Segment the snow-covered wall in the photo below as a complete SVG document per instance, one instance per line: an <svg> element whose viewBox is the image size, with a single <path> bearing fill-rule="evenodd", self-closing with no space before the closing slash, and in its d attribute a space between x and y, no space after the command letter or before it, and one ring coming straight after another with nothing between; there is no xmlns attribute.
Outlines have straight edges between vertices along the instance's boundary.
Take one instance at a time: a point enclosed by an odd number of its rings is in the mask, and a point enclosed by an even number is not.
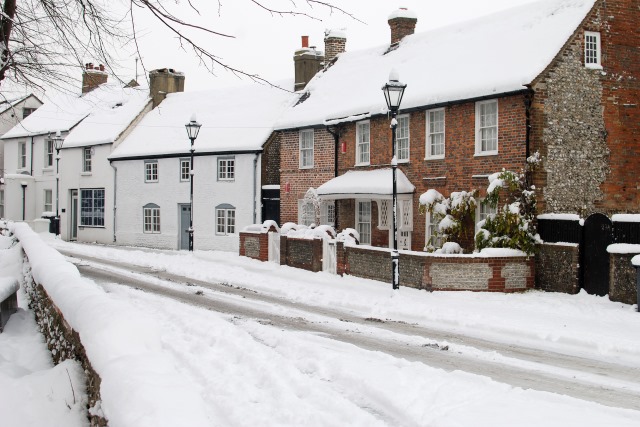
<svg viewBox="0 0 640 427"><path fill-rule="evenodd" d="M64 320L59 326L73 328L64 335L77 334L91 366L100 377L100 401L92 404L91 412L105 417L111 427L153 427L182 425L197 426L210 426L204 408L204 403L192 384L187 383L176 371L172 363L163 350L159 332L154 324L128 304L111 296L93 282L81 277L76 267L65 260L63 256L43 242L26 224L9 223L9 228L19 240L29 260L24 269L25 279L41 286L42 292L37 293L44 299L41 313L53 316L62 316ZM59 361L73 356L67 353L59 355ZM52 344L59 343L62 336L59 332ZM141 376L154 381L136 381Z"/></svg>
<svg viewBox="0 0 640 427"><path fill-rule="evenodd" d="M220 155L194 156L194 202L193 212L194 234L194 249L235 251L239 251L239 231L246 226L260 221L260 191L259 180L261 175L259 154ZM180 225L180 206L189 204L189 181L180 181L180 159L189 159L188 155L183 157L154 159L158 165L158 182L145 182L144 177L145 160L114 161L113 165L117 168L116 199L117 206L116 219L116 244L169 249L179 249L182 229ZM222 205L230 205L235 208L236 216L235 233L226 235L216 233L215 213L216 207ZM143 207L148 204L154 204L160 207L160 233L144 233L143 228ZM235 157L235 178L231 181L219 181L217 177L218 167L218 157ZM254 219L254 206L256 211Z"/></svg>

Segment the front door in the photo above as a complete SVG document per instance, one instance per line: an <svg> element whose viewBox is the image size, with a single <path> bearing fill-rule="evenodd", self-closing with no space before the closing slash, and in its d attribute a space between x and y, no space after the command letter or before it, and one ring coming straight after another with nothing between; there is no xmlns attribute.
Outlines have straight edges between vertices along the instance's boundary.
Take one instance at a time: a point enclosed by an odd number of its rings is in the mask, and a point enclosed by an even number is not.
<svg viewBox="0 0 640 427"><path fill-rule="evenodd" d="M179 216L180 220L179 226L180 234L179 232L180 239L179 246L180 250L189 250L189 235L188 231L190 222L190 214L191 210L189 204L179 204L179 210L180 214Z"/></svg>
<svg viewBox="0 0 640 427"><path fill-rule="evenodd" d="M71 200L70 213L71 211L70 220L70 240L77 240L78 224L78 190L71 190Z"/></svg>
<svg viewBox="0 0 640 427"><path fill-rule="evenodd" d="M612 224L608 217L600 213L596 213L589 216L584 222L583 235L583 251L581 264L583 267L583 287L588 293L603 296L609 294L609 255L606 247L612 243Z"/></svg>

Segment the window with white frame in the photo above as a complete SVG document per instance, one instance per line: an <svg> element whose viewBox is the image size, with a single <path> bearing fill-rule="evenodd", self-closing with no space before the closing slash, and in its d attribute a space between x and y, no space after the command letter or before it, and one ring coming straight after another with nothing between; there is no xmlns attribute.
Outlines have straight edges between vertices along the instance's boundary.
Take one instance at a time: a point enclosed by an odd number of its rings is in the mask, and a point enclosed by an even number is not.
<svg viewBox="0 0 640 427"><path fill-rule="evenodd" d="M398 124L396 130L396 157L398 162L405 162L409 161L410 146L409 127L410 120L409 119L409 115L405 115L397 117Z"/></svg>
<svg viewBox="0 0 640 427"><path fill-rule="evenodd" d="M91 172L92 170L92 147L87 147L83 148L83 172Z"/></svg>
<svg viewBox="0 0 640 427"><path fill-rule="evenodd" d="M235 157L222 157L218 159L218 181L233 181L235 178Z"/></svg>
<svg viewBox="0 0 640 427"><path fill-rule="evenodd" d="M80 224L82 226L97 227L104 227L105 190L103 189L80 189L80 195L81 199Z"/></svg>
<svg viewBox="0 0 640 427"><path fill-rule="evenodd" d="M494 215L498 212L496 207L492 207L488 204L483 201L485 200L478 200L476 218L476 227L475 231L478 232L480 228L479 223L487 219L490 215Z"/></svg>
<svg viewBox="0 0 640 427"><path fill-rule="evenodd" d="M300 199L298 201L298 224L309 226L316 223L316 217L315 206L312 200Z"/></svg>
<svg viewBox="0 0 640 427"><path fill-rule="evenodd" d="M427 213L426 220L425 247L439 248L442 246L441 238L438 232L439 222L435 220L433 213Z"/></svg>
<svg viewBox="0 0 640 427"><path fill-rule="evenodd" d="M158 162L156 161L147 161L144 163L145 169L145 182L150 183L158 182Z"/></svg>
<svg viewBox="0 0 640 427"><path fill-rule="evenodd" d="M426 158L432 159L437 158L444 158L445 154L445 110L443 108L426 111L427 118L426 123L427 127L426 132L427 136L426 147Z"/></svg>
<svg viewBox="0 0 640 427"><path fill-rule="evenodd" d="M180 159L180 181L190 181L190 159Z"/></svg>
<svg viewBox="0 0 640 427"><path fill-rule="evenodd" d="M0 218L4 218L5 217L4 208L4 190L0 190Z"/></svg>
<svg viewBox="0 0 640 427"><path fill-rule="evenodd" d="M498 150L498 104L497 100L492 100L488 101L476 102L476 154L497 154Z"/></svg>
<svg viewBox="0 0 640 427"><path fill-rule="evenodd" d="M143 207L143 232L156 234L161 232L160 212L160 208L157 204L149 203Z"/></svg>
<svg viewBox="0 0 640 427"><path fill-rule="evenodd" d="M45 151L44 153L45 157L44 158L44 166L47 167L51 167L53 166L54 154L53 156L54 148L54 141L51 139L46 139L45 142L44 147Z"/></svg>
<svg viewBox="0 0 640 427"><path fill-rule="evenodd" d="M585 67L590 68L601 68L601 48L600 33L587 31L585 32L584 47L584 53Z"/></svg>
<svg viewBox="0 0 640 427"><path fill-rule="evenodd" d="M330 201L326 202L322 202L320 209L320 225L326 225L335 226L335 206L334 201Z"/></svg>
<svg viewBox="0 0 640 427"><path fill-rule="evenodd" d="M371 211L371 201L357 201L356 224L356 229L360 236L360 244L364 244L371 245L371 220L372 216Z"/></svg>
<svg viewBox="0 0 640 427"><path fill-rule="evenodd" d="M44 192L44 200L43 211L46 212L52 212L53 210L52 195L52 190L50 189L45 189Z"/></svg>
<svg viewBox="0 0 640 427"><path fill-rule="evenodd" d="M299 168L313 168L314 164L314 130L302 130L299 134Z"/></svg>
<svg viewBox="0 0 640 427"><path fill-rule="evenodd" d="M229 204L223 204L216 207L216 235L224 235L235 234L236 214L235 207Z"/></svg>
<svg viewBox="0 0 640 427"><path fill-rule="evenodd" d="M23 169L27 167L27 147L26 142L19 142L18 153L19 157L18 162L18 167Z"/></svg>
<svg viewBox="0 0 640 427"><path fill-rule="evenodd" d="M370 162L370 121L362 122L357 124L356 133L357 142L356 145L356 164L361 165L368 165Z"/></svg>

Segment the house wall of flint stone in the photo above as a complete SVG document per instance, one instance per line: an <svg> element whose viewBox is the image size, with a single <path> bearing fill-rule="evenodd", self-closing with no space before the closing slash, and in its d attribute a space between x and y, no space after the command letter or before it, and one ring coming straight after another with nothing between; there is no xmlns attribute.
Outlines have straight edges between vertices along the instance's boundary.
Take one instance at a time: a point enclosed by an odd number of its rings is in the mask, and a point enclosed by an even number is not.
<svg viewBox="0 0 640 427"><path fill-rule="evenodd" d="M602 212L608 215L619 212L638 212L640 205L637 158L640 154L640 128L640 111L638 104L640 93L640 40L636 28L640 15L636 2L629 0L618 0L606 2L599 2L570 40L556 60L532 86L535 93L532 109L532 138L534 150L539 150L544 159L542 167L535 176L537 187L543 189L539 197L539 212L571 212L585 217L594 212ZM589 69L584 66L584 31L598 31L601 35L603 69Z"/></svg>

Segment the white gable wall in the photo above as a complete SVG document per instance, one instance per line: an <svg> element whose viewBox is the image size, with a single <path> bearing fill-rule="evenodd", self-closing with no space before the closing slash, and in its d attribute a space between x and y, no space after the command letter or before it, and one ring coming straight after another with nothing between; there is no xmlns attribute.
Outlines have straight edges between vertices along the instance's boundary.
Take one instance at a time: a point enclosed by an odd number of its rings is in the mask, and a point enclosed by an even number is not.
<svg viewBox="0 0 640 427"><path fill-rule="evenodd" d="M182 157L155 159L149 159L158 162L158 183L144 183L145 160L126 160L112 162L117 169L116 188L116 244L168 249L178 249L180 243L179 204L189 204L189 181L180 182L180 159L189 157L187 155ZM217 180L217 157L229 157L229 155L218 156L214 155L198 156L194 157L194 248L204 250L239 251L239 230L254 222L254 177L256 181L256 192L255 196L256 222L260 222L260 194L259 190L260 168L259 154L237 154L232 155L235 159L235 179L230 182ZM230 235L217 235L215 227L215 207L221 204L230 204L236 208L236 224L235 233ZM160 207L161 233L143 233L143 206L152 203ZM258 155L257 168L254 175L254 161Z"/></svg>

